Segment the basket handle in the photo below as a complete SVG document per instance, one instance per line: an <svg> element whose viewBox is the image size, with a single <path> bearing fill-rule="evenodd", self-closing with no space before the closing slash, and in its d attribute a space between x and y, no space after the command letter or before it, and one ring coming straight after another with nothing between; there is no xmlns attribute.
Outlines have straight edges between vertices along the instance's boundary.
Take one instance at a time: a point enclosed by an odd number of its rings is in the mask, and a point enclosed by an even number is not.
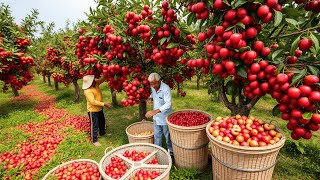
<svg viewBox="0 0 320 180"><path fill-rule="evenodd" d="M104 152L106 155L109 150L110 148L112 151L113 147L111 146L107 147L104 151Z"/></svg>
<svg viewBox="0 0 320 180"><path fill-rule="evenodd" d="M273 124L277 126L275 127L279 127L279 125L278 121L274 120L272 120L268 123L271 124L274 122L276 122Z"/></svg>

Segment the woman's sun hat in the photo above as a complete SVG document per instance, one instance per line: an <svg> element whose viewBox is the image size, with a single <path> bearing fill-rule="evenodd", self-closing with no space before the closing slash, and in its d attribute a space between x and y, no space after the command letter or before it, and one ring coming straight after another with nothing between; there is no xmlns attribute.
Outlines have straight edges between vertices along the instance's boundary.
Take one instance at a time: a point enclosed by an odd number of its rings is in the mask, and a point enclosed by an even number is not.
<svg viewBox="0 0 320 180"><path fill-rule="evenodd" d="M95 76L93 75L87 75L83 77L83 82L82 89L84 90L89 88L92 84L94 80Z"/></svg>

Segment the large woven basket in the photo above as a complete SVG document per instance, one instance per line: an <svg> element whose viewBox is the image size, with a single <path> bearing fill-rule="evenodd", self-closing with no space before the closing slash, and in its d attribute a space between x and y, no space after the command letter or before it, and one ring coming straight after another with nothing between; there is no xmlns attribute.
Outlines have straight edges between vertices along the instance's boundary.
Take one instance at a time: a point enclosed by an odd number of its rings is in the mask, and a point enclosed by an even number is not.
<svg viewBox="0 0 320 180"><path fill-rule="evenodd" d="M43 178L44 179L42 180L51 179L50 175L51 175L57 170L65 166L72 164L74 162L85 162L93 164L97 167L99 167L99 165L96 161L89 159L79 159L75 160L69 161L57 166L46 174ZM101 175L100 178L101 180ZM54 179L53 177L52 179Z"/></svg>
<svg viewBox="0 0 320 180"><path fill-rule="evenodd" d="M108 180L115 180L108 176L105 172L106 167L111 161L112 157L116 156L124 160L125 163L129 168L128 172L119 179L122 180L128 180L135 175L135 174L139 169L148 170L155 170L161 172L162 174L154 180L169 180L170 172L172 164L172 160L169 154L166 150L159 146L153 144L145 143L133 143L125 145L116 148L106 154L100 161L99 166L99 170L103 179ZM146 158L140 161L136 162L130 160L122 155L126 150L133 151L131 150L139 151L143 151L152 152ZM157 157L159 165L146 164L153 159Z"/></svg>
<svg viewBox="0 0 320 180"><path fill-rule="evenodd" d="M190 109L185 109L177 111L172 113L168 116L166 120L168 125L175 159L175 163L177 167L186 168L195 168L202 173L206 168L208 164L208 145L209 141L205 131L207 123L199 126L186 127L176 125L169 122L170 117L176 113L190 111L196 112L200 112L206 115L211 119L212 119L211 115L203 111Z"/></svg>
<svg viewBox="0 0 320 180"><path fill-rule="evenodd" d="M236 146L219 140L210 134L209 129L212 122L207 125L206 131L207 135L210 140L212 148L212 159L213 179L216 180L271 180L274 168L277 161L277 156L280 150L284 146L285 140L285 136L282 136L279 142L269 146L261 147L250 147ZM281 129L277 128L277 130L282 134L284 134Z"/></svg>
<svg viewBox="0 0 320 180"><path fill-rule="evenodd" d="M126 135L127 133L129 143L149 143L153 144L154 143L153 124L152 122L146 121L141 121L143 122L139 122L129 125L126 129ZM135 133L139 134L140 133L145 132L147 131L151 131L152 133L152 134L145 136L136 136Z"/></svg>

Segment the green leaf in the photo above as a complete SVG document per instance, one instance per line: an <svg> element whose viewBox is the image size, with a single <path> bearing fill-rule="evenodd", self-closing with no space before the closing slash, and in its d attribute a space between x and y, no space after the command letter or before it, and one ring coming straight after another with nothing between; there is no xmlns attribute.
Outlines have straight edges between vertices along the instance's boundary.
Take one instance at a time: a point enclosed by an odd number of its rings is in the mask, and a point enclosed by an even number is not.
<svg viewBox="0 0 320 180"><path fill-rule="evenodd" d="M159 40L160 45L161 45L167 40L166 37L164 37Z"/></svg>
<svg viewBox="0 0 320 180"><path fill-rule="evenodd" d="M299 142L295 141L294 142L295 144L297 149L298 149L301 154L305 154L305 151L303 147L301 146L300 146Z"/></svg>
<svg viewBox="0 0 320 180"><path fill-rule="evenodd" d="M85 72L86 71L91 67L88 65L86 65L84 68Z"/></svg>
<svg viewBox="0 0 320 180"><path fill-rule="evenodd" d="M171 43L169 44L168 44L166 48L169 49L173 48L178 46L178 43Z"/></svg>
<svg viewBox="0 0 320 180"><path fill-rule="evenodd" d="M300 41L300 36L298 36L294 41L291 46L290 53L292 56L294 53L294 52L297 48Z"/></svg>
<svg viewBox="0 0 320 180"><path fill-rule="evenodd" d="M272 115L275 116L280 115L280 112L278 108L279 104L277 104L277 105L273 107L272 111Z"/></svg>
<svg viewBox="0 0 320 180"><path fill-rule="evenodd" d="M310 72L315 75L318 76L320 75L320 71L317 67L308 65L307 67Z"/></svg>
<svg viewBox="0 0 320 180"><path fill-rule="evenodd" d="M275 11L275 15L274 24L275 27L279 26L282 20L283 16L283 14L279 11Z"/></svg>
<svg viewBox="0 0 320 180"><path fill-rule="evenodd" d="M319 24L320 20L316 18L314 18L311 22L311 26L313 27Z"/></svg>
<svg viewBox="0 0 320 180"><path fill-rule="evenodd" d="M229 0L223 0L223 1L226 5L231 6L229 2L227 1Z"/></svg>
<svg viewBox="0 0 320 180"><path fill-rule="evenodd" d="M231 4L233 9L237 9L235 8L239 7L247 2L247 0L235 0L237 1L233 1Z"/></svg>
<svg viewBox="0 0 320 180"><path fill-rule="evenodd" d="M276 58L280 55L281 55L281 54L284 50L285 49L280 49L278 50L273 53L272 54L272 58L273 62L275 59Z"/></svg>
<svg viewBox="0 0 320 180"><path fill-rule="evenodd" d="M312 116L312 112L306 112L304 113L303 113L302 117L305 119L310 120Z"/></svg>
<svg viewBox="0 0 320 180"><path fill-rule="evenodd" d="M201 20L201 21L199 25L199 31L201 31L202 27L205 22L208 22L204 20Z"/></svg>
<svg viewBox="0 0 320 180"><path fill-rule="evenodd" d="M190 25L191 25L194 20L196 17L197 16L193 13L189 13L187 17L187 24Z"/></svg>
<svg viewBox="0 0 320 180"><path fill-rule="evenodd" d="M278 66L276 73L277 74L279 74L282 70L284 67L284 63L281 62Z"/></svg>
<svg viewBox="0 0 320 180"><path fill-rule="evenodd" d="M239 66L237 69L237 74L242 77L247 78L247 74L246 69L244 66Z"/></svg>
<svg viewBox="0 0 320 180"><path fill-rule="evenodd" d="M234 28L234 26L230 26L224 31L226 32Z"/></svg>
<svg viewBox="0 0 320 180"><path fill-rule="evenodd" d="M239 52L243 52L249 50L251 48L247 46L245 47L241 47L239 50Z"/></svg>
<svg viewBox="0 0 320 180"><path fill-rule="evenodd" d="M285 21L288 23L294 25L292 26L297 26L298 24L298 22L294 19L289 18L285 18Z"/></svg>
<svg viewBox="0 0 320 180"><path fill-rule="evenodd" d="M308 70L304 69L300 71L300 73L295 74L292 79L292 82L290 86L294 85L298 82L306 75L307 71Z"/></svg>
<svg viewBox="0 0 320 180"><path fill-rule="evenodd" d="M221 21L223 17L222 14L223 13L221 13L214 15L214 16L210 24L216 24Z"/></svg>
<svg viewBox="0 0 320 180"><path fill-rule="evenodd" d="M319 48L319 43L318 39L314 34L310 33L310 37L313 42L314 45L316 49L316 52L318 52Z"/></svg>
<svg viewBox="0 0 320 180"><path fill-rule="evenodd" d="M245 29L245 25L243 23L239 22L235 25L242 28L243 29Z"/></svg>

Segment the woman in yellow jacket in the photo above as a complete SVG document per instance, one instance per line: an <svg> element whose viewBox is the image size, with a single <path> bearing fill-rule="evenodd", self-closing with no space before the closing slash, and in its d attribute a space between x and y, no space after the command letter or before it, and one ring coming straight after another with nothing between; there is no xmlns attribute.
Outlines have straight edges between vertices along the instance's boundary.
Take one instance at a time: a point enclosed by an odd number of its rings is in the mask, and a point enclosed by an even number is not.
<svg viewBox="0 0 320 180"><path fill-rule="evenodd" d="M111 103L104 103L103 100L101 91L99 87L99 85L105 81L105 79L103 75L100 79L95 79L95 75L87 75L83 77L83 85L82 89L84 90L84 94L86 98L87 104L87 109L90 120L91 129L90 130L92 143L96 146L101 146L101 145L98 141L98 130L100 135L101 136L102 136L106 134L105 129L105 119L103 111L103 107L111 107Z"/></svg>

